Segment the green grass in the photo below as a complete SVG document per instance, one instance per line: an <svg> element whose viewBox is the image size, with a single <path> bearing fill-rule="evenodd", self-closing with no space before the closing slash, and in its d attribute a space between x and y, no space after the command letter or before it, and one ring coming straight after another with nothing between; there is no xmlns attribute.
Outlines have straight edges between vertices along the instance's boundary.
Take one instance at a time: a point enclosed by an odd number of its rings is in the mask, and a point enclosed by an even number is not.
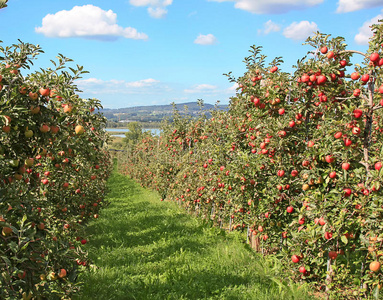
<svg viewBox="0 0 383 300"><path fill-rule="evenodd" d="M279 263L276 259L265 259L253 251L235 234L228 234L188 215L174 203L160 202L159 194L142 188L133 181L114 172L109 180L110 191L106 200L112 202L102 213L98 220L91 223L87 230L91 240L87 245L95 267L89 272L81 275L80 280L84 282L82 293L78 298L82 300L89 299L160 299L285 299L309 299L304 286L297 284L289 284L281 279Z"/></svg>

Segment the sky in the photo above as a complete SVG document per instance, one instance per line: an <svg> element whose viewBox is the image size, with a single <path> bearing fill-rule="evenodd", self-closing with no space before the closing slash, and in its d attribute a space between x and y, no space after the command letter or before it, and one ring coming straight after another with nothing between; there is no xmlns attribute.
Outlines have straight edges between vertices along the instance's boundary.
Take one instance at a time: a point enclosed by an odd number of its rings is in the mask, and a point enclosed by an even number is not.
<svg viewBox="0 0 383 300"><path fill-rule="evenodd" d="M0 39L3 47L22 41L40 45L44 52L34 64L40 68L52 67L50 60L55 58L59 53L74 60L74 64L82 65L90 73L75 82L82 91L81 98L99 98L104 108L118 108L147 105L194 102L201 98L205 103L215 104L218 100L221 104L228 104L231 97L235 95L236 86L222 74L230 72L237 78L243 75L246 70L243 61L252 45L262 46L262 53L268 56L267 62L280 55L283 59L281 71L294 72L292 66L312 48L302 45L307 37L317 31L345 38L349 49L366 52L371 31L368 26L383 18L383 0L115 0L111 1L99 0L78 1L68 0L9 0L8 7L0 10Z"/></svg>

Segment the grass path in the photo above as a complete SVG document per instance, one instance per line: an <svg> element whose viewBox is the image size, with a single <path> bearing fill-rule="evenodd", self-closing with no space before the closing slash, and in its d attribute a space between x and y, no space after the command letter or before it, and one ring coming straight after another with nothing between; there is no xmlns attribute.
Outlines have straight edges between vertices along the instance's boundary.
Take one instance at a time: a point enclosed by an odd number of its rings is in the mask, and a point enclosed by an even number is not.
<svg viewBox="0 0 383 300"><path fill-rule="evenodd" d="M255 253L234 234L229 235L217 228L204 224L202 220L193 218L180 209L176 204L160 202L159 197L156 193L142 188L130 179L114 172L109 180L110 191L107 198L111 203L102 213L98 220L90 224L87 230L90 236L88 247L91 258L96 266L92 271L81 276L80 280L84 282L83 293L77 298L82 300L91 299L95 300L128 299L154 300L175 299L309 299L304 289L296 285L289 285L280 281L280 269L276 260L265 260Z"/></svg>

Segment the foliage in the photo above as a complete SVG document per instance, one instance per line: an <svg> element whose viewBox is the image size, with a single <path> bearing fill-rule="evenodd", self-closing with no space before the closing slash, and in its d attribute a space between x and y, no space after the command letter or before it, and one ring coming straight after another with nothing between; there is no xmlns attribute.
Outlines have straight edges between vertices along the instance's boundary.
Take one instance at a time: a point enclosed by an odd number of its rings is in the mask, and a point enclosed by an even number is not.
<svg viewBox="0 0 383 300"><path fill-rule="evenodd" d="M82 99L75 93L79 91L73 82L85 73L80 65L75 68L66 65L72 61L59 53L56 61L52 61L53 68L43 69L23 75L31 66L38 55L43 52L39 46L21 42L18 44L5 47L0 46L0 126L0 231L0 295L1 299L30 298L69 298L77 289L76 276L84 269L88 262L87 254L81 246L88 241L83 234L83 226L89 218L97 217L105 192L105 180L109 173L109 154L103 149L107 138L104 130L106 121L96 110L102 107L97 99Z"/></svg>
<svg viewBox="0 0 383 300"><path fill-rule="evenodd" d="M282 58L276 58L267 64L265 55L261 54L261 47L253 46L245 60L247 72L237 79L228 74L229 80L237 82L239 87L236 96L232 98L228 112L212 111L212 118L201 117L197 120L185 119L175 113L174 122L165 124L160 138L145 138L136 147L134 155L121 158L127 163L120 169L145 185L157 189L165 199L182 203L186 209L231 229L248 230L260 243L259 249L265 254L272 254L281 259L290 277L296 281L304 280L313 283L315 287L331 296L345 299L378 296L383 274L380 270L383 238L382 226L379 221L383 216L382 179L383 140L382 136L383 50L383 26L381 22L371 28L374 33L366 53L348 50L343 38L318 33L305 42L314 49L297 62L293 75L279 70ZM351 56L360 54L364 56L362 65L351 65Z"/></svg>

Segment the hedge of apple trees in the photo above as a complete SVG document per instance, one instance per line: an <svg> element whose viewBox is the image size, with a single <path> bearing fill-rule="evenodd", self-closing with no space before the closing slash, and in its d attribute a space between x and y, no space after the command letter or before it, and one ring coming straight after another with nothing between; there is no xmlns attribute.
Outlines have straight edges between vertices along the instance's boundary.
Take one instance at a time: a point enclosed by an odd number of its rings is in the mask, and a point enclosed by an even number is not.
<svg viewBox="0 0 383 300"><path fill-rule="evenodd" d="M103 147L106 140L105 128L106 120L98 111L100 104L98 100L92 99L87 100L79 98L74 80L84 73L82 67L72 68L65 67L71 60L59 55L53 63L53 68L43 69L25 75L38 54L42 52L40 47L25 43L21 43L6 47L0 47L0 244L0 299L67 299L79 288L75 278L88 264L87 252L81 247L87 242L87 238L83 233L84 224L90 219L97 218L100 207L102 207L105 190L105 181L110 171L110 162L108 154Z"/></svg>
<svg viewBox="0 0 383 300"><path fill-rule="evenodd" d="M344 39L318 33L305 42L314 49L298 61L293 74L280 71L281 58L277 58L267 64L260 47L252 46L250 56L245 59L247 72L237 80L228 74L230 80L239 84L236 96L231 99L228 111L212 111L209 119L202 114L198 119L186 119L176 112L172 123L165 123L161 137L146 137L136 147L134 151L127 156L120 169L147 186L157 189L165 199L179 202L191 212L212 219L222 226L244 231L248 228L251 235L259 240L259 251L280 257L292 279L307 281L323 292L340 298L377 297L383 278L381 270L383 247L383 196L382 192L383 128L382 112L383 102L383 25L379 23L371 28L374 34L365 53L347 49ZM359 59L360 64L352 64L354 59Z"/></svg>

